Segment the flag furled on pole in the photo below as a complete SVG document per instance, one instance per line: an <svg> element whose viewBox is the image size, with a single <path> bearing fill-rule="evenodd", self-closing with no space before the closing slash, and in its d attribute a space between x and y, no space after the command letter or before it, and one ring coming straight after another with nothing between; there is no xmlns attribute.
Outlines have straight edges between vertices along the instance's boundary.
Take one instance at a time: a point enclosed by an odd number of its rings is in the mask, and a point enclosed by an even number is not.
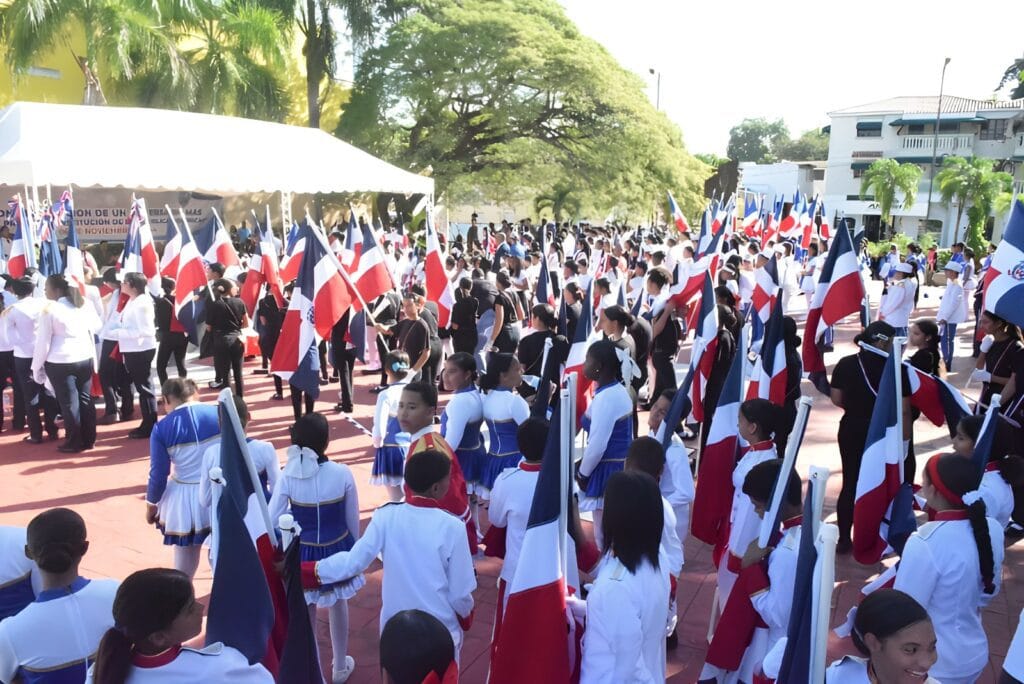
<svg viewBox="0 0 1024 684"><path fill-rule="evenodd" d="M181 229L181 249L178 257L175 290L175 314L194 344L199 344L198 326L203 317L206 303L209 297L205 267L186 221L182 215L183 221Z"/></svg>
<svg viewBox="0 0 1024 684"><path fill-rule="evenodd" d="M746 399L759 398L765 399L779 406L783 406L787 392L787 357L786 353L783 312L781 305L773 308L766 327L758 359L754 362L754 366Z"/></svg>
<svg viewBox="0 0 1024 684"><path fill-rule="evenodd" d="M40 248L39 273L46 277L63 273L64 267L59 248L56 228L52 211L47 207L40 211L38 233Z"/></svg>
<svg viewBox="0 0 1024 684"><path fill-rule="evenodd" d="M73 199L70 191L64 190L58 202L54 207L56 222L67 226L67 234L65 240L65 274L69 281L76 286L81 294L85 294L87 282L85 276L85 262L78 235L74 217Z"/></svg>
<svg viewBox="0 0 1024 684"><path fill-rule="evenodd" d="M695 335L691 353L691 363L695 369L691 398L694 418L697 422L703 422L705 418L704 396L717 352L719 323L713 281L709 272L704 275L704 285L694 327Z"/></svg>
<svg viewBox="0 0 1024 684"><path fill-rule="evenodd" d="M671 192L669 190L667 193L669 207L675 227L681 233L690 231L690 228L684 216L682 211Z"/></svg>
<svg viewBox="0 0 1024 684"><path fill-rule="evenodd" d="M815 570L818 559L818 551L815 543L817 523L815 516L815 480L811 479L808 483L801 526L801 533L794 582L793 597L789 620L786 645L777 682L810 682L814 616Z"/></svg>
<svg viewBox="0 0 1024 684"><path fill-rule="evenodd" d="M438 328L447 328L450 322L451 314L455 301L452 285L444 268L444 255L433 225L432 212L432 206L428 205L426 209L426 249L424 270L427 299L436 303L438 310Z"/></svg>
<svg viewBox="0 0 1024 684"><path fill-rule="evenodd" d="M15 279L23 277L27 268L36 268L37 264L32 229L29 225L27 208L19 195L15 195L8 203L10 214L15 225L15 230L8 259L8 274Z"/></svg>
<svg viewBox="0 0 1024 684"><path fill-rule="evenodd" d="M159 263L159 271L161 276L175 278L177 273L182 245L182 240L181 231L177 224L169 207L165 205L167 216L167 230L164 242L164 250Z"/></svg>

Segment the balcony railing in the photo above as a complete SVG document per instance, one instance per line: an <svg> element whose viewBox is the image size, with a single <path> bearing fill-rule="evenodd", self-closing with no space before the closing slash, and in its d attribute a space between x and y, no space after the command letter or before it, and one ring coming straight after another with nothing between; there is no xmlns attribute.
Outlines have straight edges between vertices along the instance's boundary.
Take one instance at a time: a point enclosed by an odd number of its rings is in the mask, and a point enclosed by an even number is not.
<svg viewBox="0 0 1024 684"><path fill-rule="evenodd" d="M937 156L953 154L963 156L969 156L973 154L974 138L973 134L939 134L936 141L934 135L907 135L900 138L901 149L903 153L921 154L919 156L931 156L934 147Z"/></svg>

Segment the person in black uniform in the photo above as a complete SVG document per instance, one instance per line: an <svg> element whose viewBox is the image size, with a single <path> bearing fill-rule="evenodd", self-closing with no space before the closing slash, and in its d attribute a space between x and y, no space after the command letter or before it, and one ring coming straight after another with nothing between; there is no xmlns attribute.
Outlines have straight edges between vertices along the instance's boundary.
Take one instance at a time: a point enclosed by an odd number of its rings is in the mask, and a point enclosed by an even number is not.
<svg viewBox="0 0 1024 684"><path fill-rule="evenodd" d="M213 335L213 351L216 374L221 384L215 384L214 389L222 389L228 386L229 378L233 374L235 381L235 391L238 397L243 397L243 387L242 364L244 349L242 338L242 331L249 323L244 303L237 296L237 285L231 280L222 278L213 281L212 286L216 299L208 304L206 318L209 334Z"/></svg>
<svg viewBox="0 0 1024 684"><path fill-rule="evenodd" d="M411 364L410 372L415 380L420 380L423 375L423 370L430 359L430 327L426 320L421 316L421 309L420 296L408 290L402 298L404 318L395 326L395 335L398 349L405 352L409 357Z"/></svg>
<svg viewBox="0 0 1024 684"><path fill-rule="evenodd" d="M533 307L530 325L534 332L524 337L519 344L516 353L522 367L523 376L533 376L539 379L543 373L542 365L546 341L554 337L557 326L557 319L553 307L547 304L538 304ZM537 393L536 389L524 380L519 387L518 393L525 398L531 397Z"/></svg>
<svg viewBox="0 0 1024 684"><path fill-rule="evenodd" d="M651 311L652 342L651 347L651 361L655 374L655 383L649 397L655 400L667 389L677 389L677 384L674 365L674 360L679 348L679 327L674 317L674 305L670 300L660 304L662 290L668 286L671 279L670 273L662 268L654 268L648 274L648 293L656 298L656 305Z"/></svg>
<svg viewBox="0 0 1024 684"><path fill-rule="evenodd" d="M472 281L468 278L462 278L455 293L456 300L451 313L452 344L455 352L475 353L477 341L477 315L478 301L471 295Z"/></svg>
<svg viewBox="0 0 1024 684"><path fill-rule="evenodd" d="M394 329L398 321L398 315L402 308L402 299L395 291L388 291L380 296L371 303L370 307L375 323L375 342L381 365L381 378L378 386L371 389L371 393L378 393L387 386L387 376L383 361L389 351L396 348L396 339L394 335Z"/></svg>
<svg viewBox="0 0 1024 684"><path fill-rule="evenodd" d="M336 412L343 413L353 413L353 371L356 358L354 350L349 348L350 336L350 323L352 316L352 311L350 307L332 328L331 337L332 362L339 377L340 387L340 400L334 407Z"/></svg>
<svg viewBox="0 0 1024 684"><path fill-rule="evenodd" d="M474 269L472 276L471 296L477 300L477 343L475 351L477 362L478 372L483 372L486 367L487 346L489 346L490 339L487 333L487 329L493 326L495 321L495 315L494 304L499 295L497 288L486 276L491 267L491 261L482 256L479 260L479 267Z"/></svg>
<svg viewBox="0 0 1024 684"><path fill-rule="evenodd" d="M843 470L842 486L837 503L837 518L839 537L836 552L845 554L852 550L853 513L857 482L868 430L884 368L896 331L891 325L882 321L874 321L855 337L855 342L869 345L883 354L862 348L859 352L841 358L834 368L831 383L831 401L844 411L838 430L838 441ZM912 428L909 382L904 371L903 378L903 417L905 434Z"/></svg>
<svg viewBox="0 0 1024 684"><path fill-rule="evenodd" d="M187 371L185 363L188 341L185 330L178 319L175 312L174 279L163 277L160 282L164 293L162 297L155 299L154 303L156 327L159 340L156 358L156 369L161 387L168 378L167 367L172 355L176 363L178 377L183 378L187 377Z"/></svg>
<svg viewBox="0 0 1024 684"><path fill-rule="evenodd" d="M566 305L566 337L570 342L575 339L575 333L582 311L582 305L581 301L583 294L578 286L575 282L568 282L564 289L563 294Z"/></svg>
<svg viewBox="0 0 1024 684"><path fill-rule="evenodd" d="M280 334L286 310L279 305L274 295L269 292L258 303L256 313L260 324L259 333L259 344L261 351L263 372L266 373L273 356ZM283 381L279 376L273 375L275 390L272 400L283 400ZM289 298L293 289L293 285L287 285L284 291L285 296Z"/></svg>
<svg viewBox="0 0 1024 684"><path fill-rule="evenodd" d="M514 354L519 341L519 329L514 324L522 318L518 301L511 288L511 280L507 273L503 271L497 274L496 283L499 294L494 303L494 325L486 348L489 353L499 353Z"/></svg>
<svg viewBox="0 0 1024 684"><path fill-rule="evenodd" d="M422 379L432 384L436 384L438 372L443 352L438 320L439 313L437 303L426 299L426 292L422 285L416 284L409 289L417 296L417 305L420 316L427 324L430 330L429 343L430 354L424 367Z"/></svg>

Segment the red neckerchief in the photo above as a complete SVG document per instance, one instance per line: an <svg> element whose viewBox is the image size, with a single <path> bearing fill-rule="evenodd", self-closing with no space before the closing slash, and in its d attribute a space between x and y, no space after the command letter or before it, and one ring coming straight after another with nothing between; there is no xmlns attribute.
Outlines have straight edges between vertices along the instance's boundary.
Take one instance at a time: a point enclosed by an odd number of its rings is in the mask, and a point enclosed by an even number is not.
<svg viewBox="0 0 1024 684"><path fill-rule="evenodd" d="M968 511L963 509L949 509L951 510L937 511L934 515L933 520L937 521L964 520L968 519Z"/></svg>
<svg viewBox="0 0 1024 684"><path fill-rule="evenodd" d="M802 515L797 515L782 522L782 526L783 530L788 530L788 529L802 525Z"/></svg>
<svg viewBox="0 0 1024 684"><path fill-rule="evenodd" d="M407 498L405 502L415 507L428 508L441 508L439 501L435 499L414 495Z"/></svg>
<svg viewBox="0 0 1024 684"><path fill-rule="evenodd" d="M183 648L179 644L157 654L151 655L142 654L133 650L132 655L132 663L137 667L148 669L158 668L166 665L174 661Z"/></svg>
<svg viewBox="0 0 1024 684"><path fill-rule="evenodd" d="M749 451L766 451L774 446L774 442L771 440L764 440L759 442L751 444L749 447Z"/></svg>
<svg viewBox="0 0 1024 684"><path fill-rule="evenodd" d="M518 464L519 469L528 472L539 472L541 468L541 463L531 463L524 460Z"/></svg>
<svg viewBox="0 0 1024 684"><path fill-rule="evenodd" d="M431 671L423 680L421 684L458 684L459 672L456 662L452 661L447 668L443 677L439 677L435 671Z"/></svg>
<svg viewBox="0 0 1024 684"><path fill-rule="evenodd" d="M993 472L999 470L999 465L998 461L992 461L987 463L985 468L985 472Z"/></svg>

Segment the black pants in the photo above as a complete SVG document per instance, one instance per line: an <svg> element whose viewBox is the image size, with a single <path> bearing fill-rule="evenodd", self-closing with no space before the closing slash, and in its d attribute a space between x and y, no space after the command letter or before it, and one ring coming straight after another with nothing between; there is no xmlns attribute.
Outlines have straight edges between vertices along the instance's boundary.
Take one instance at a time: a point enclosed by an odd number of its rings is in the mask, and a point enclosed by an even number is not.
<svg viewBox="0 0 1024 684"><path fill-rule="evenodd" d="M169 360L173 356L177 369L178 378L187 378L187 370L185 366L185 360L188 342L185 332L162 332L156 355L156 369L161 387L168 380L167 367Z"/></svg>
<svg viewBox="0 0 1024 684"><path fill-rule="evenodd" d="M381 378L379 384L381 386L385 386L388 384L388 380L386 372L386 365L385 360L388 353L391 349L388 344L385 343L383 335L377 334L375 338L379 359L381 366Z"/></svg>
<svg viewBox="0 0 1024 684"><path fill-rule="evenodd" d="M259 344L261 352L261 366L263 370L268 370L272 360L278 339L277 335L265 334L259 338ZM273 379L276 395L283 395L283 382L279 376L273 374Z"/></svg>
<svg viewBox="0 0 1024 684"><path fill-rule="evenodd" d="M656 350L651 353L651 361L655 371L656 376L653 390L648 398L648 402L652 403L658 399L663 391L667 389L677 389L677 384L674 365L673 361L675 353L664 351Z"/></svg>
<svg viewBox="0 0 1024 684"><path fill-rule="evenodd" d="M130 415L134 410L134 396L127 370L122 361L111 357L116 341L103 340L99 362L99 377L103 393L106 414L111 415L119 412L123 416Z"/></svg>
<svg viewBox="0 0 1024 684"><path fill-rule="evenodd" d="M215 373L217 380L221 383L226 384L230 383L230 377L233 373L235 383L235 391L238 397L243 397L242 365L244 349L244 345L240 337L236 334L225 335L213 333L215 335L213 345Z"/></svg>
<svg viewBox="0 0 1024 684"><path fill-rule="evenodd" d="M326 340L321 340L318 346L318 352L320 367L321 378L326 381L329 377L327 359L327 347Z"/></svg>
<svg viewBox="0 0 1024 684"><path fill-rule="evenodd" d="M96 437L96 411L91 394L93 363L91 359L69 363L45 363L46 373L54 389L64 423L67 446L81 449L90 448L94 445Z"/></svg>
<svg viewBox="0 0 1024 684"><path fill-rule="evenodd" d="M31 367L32 358L13 357L15 385L19 388L23 403L23 409L31 437L38 439L42 438L44 423L47 432L52 435L57 435L57 428L54 421L59 409L56 400L45 392L43 386L36 383L33 379Z"/></svg>
<svg viewBox="0 0 1024 684"><path fill-rule="evenodd" d="M142 421L139 427L140 430L150 431L157 420L157 406L155 393L151 382L152 366L153 359L156 354L156 348L144 351L123 353L125 366L135 390L138 394L142 417Z"/></svg>
<svg viewBox="0 0 1024 684"><path fill-rule="evenodd" d="M840 540L851 540L851 535L856 491L866 438L867 426L863 425L852 426L841 422L838 433L838 441L843 472L842 484L837 503L837 522Z"/></svg>
<svg viewBox="0 0 1024 684"><path fill-rule="evenodd" d="M0 394L9 384L12 388L12 400L11 423L14 428L25 426L25 405L20 386L16 379L13 351L0 352ZM4 428L4 416L0 408L0 431Z"/></svg>
<svg viewBox="0 0 1024 684"><path fill-rule="evenodd" d="M333 349L334 360L334 364L339 376L341 396L341 406L348 408L352 408L353 404L353 375L354 365L356 358L351 349Z"/></svg>
<svg viewBox="0 0 1024 684"><path fill-rule="evenodd" d="M309 414L313 412L315 399L308 393L295 387L294 385L289 385L294 417L297 422L302 414L303 402L305 405L305 414Z"/></svg>

